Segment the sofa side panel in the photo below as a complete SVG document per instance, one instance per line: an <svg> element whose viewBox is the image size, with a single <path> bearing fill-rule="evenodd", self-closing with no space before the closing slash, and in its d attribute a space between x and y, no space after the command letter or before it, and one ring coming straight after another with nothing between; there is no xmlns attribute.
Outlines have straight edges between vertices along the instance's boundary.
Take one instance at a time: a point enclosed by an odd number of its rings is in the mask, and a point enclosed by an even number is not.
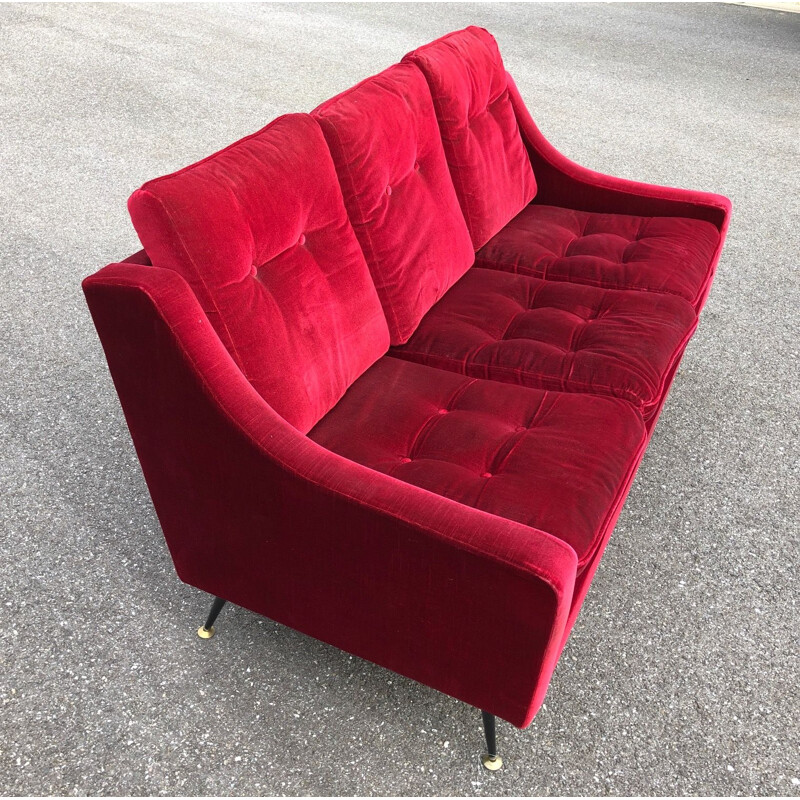
<svg viewBox="0 0 800 800"><path fill-rule="evenodd" d="M184 280L170 271L128 265L111 267L84 282L85 291L161 525L180 578L186 582L493 713L519 726L527 725L542 700L560 648L572 596L576 564L574 552L558 540L379 475L322 449L282 421L245 381L209 325ZM124 276L147 270L146 287Z"/></svg>

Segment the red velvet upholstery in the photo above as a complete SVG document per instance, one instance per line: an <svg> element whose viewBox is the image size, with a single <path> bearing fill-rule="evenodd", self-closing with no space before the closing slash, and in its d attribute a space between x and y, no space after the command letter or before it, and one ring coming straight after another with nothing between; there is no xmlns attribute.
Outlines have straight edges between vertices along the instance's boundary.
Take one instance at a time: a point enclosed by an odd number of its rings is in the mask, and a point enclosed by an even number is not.
<svg viewBox="0 0 800 800"><path fill-rule="evenodd" d="M697 265L693 285L700 290L692 299L697 312L701 309L708 295L727 231L731 213L731 200L719 194L653 185L601 174L575 163L555 149L540 132L523 101L511 76L507 75L508 92L525 146L536 174L538 187L536 203L602 215L617 214L635 217L674 217L711 223L719 234L713 251L701 270ZM688 243L689 253L681 253L677 247L673 252L683 262L689 254L695 265L704 258L696 253L707 253L711 234L709 228L698 225L695 229L701 237L701 244ZM690 285L681 277L677 284Z"/></svg>
<svg viewBox="0 0 800 800"><path fill-rule="evenodd" d="M220 337L256 390L286 419L304 433L335 404L353 380L385 352L389 342L386 321L364 259L347 218L332 163L323 137L314 119L300 114L281 117L259 132L188 168L149 182L133 194L128 204L134 225L154 265L173 269L187 279Z"/></svg>
<svg viewBox="0 0 800 800"><path fill-rule="evenodd" d="M407 340L425 313L474 262L474 252L449 174L428 87L422 75L412 65L396 65L319 106L313 113L323 129L336 166L349 216L363 249L388 320L392 343L399 344Z"/></svg>
<svg viewBox="0 0 800 800"><path fill-rule="evenodd" d="M186 282L172 270L129 263L112 265L84 280L84 289L158 516L181 580L496 714L520 727L528 724L541 703L561 646L571 606L577 559L571 547L554 536L440 496L338 456L305 437L276 414L250 385L221 343ZM441 373L445 380L461 381L460 377Z"/></svg>
<svg viewBox="0 0 800 800"><path fill-rule="evenodd" d="M606 290L590 286L543 280L482 269L471 269L429 313L408 343L390 351L399 357L468 375L550 390L588 392L628 399L648 421L658 406L666 388L665 383L697 325L693 307L679 298L643 292Z"/></svg>
<svg viewBox="0 0 800 800"><path fill-rule="evenodd" d="M355 382L335 408L314 427L308 436L324 447L351 460L469 506L546 531L568 543L578 555L578 572L588 562L605 533L606 525L639 462L647 437L641 418L626 402L581 394L546 392L466 377L398 359L387 358L378 362Z"/></svg>
<svg viewBox="0 0 800 800"><path fill-rule="evenodd" d="M350 224L326 140L313 118L294 114L178 173L148 183L130 199L131 214L147 251L85 279L84 289L178 575L186 582L438 689L520 726L527 725L542 702L556 660L580 609L711 283L731 212L725 197L629 182L585 170L552 149L531 120L488 33L471 27L409 54L410 65L388 70L318 109L359 239ZM493 270L466 270L473 253L465 224L475 244ZM546 262L545 280L508 271L535 269ZM388 358L389 316L392 341L409 341ZM434 97L424 94L419 67ZM433 113L445 143L437 143Z"/></svg>
<svg viewBox="0 0 800 800"><path fill-rule="evenodd" d="M567 281L615 289L634 289L671 294L696 304L712 277L712 261L719 243L720 233L710 222L680 217L647 217L586 212L535 203L528 206L512 220L476 254L477 266L509 271L556 281Z"/></svg>
<svg viewBox="0 0 800 800"><path fill-rule="evenodd" d="M413 63L422 70L430 88L453 181L475 248L481 247L513 217L529 203L536 193L536 180L520 134L508 93L505 69L495 40L486 30L472 26L445 36L406 55L403 61Z"/></svg>

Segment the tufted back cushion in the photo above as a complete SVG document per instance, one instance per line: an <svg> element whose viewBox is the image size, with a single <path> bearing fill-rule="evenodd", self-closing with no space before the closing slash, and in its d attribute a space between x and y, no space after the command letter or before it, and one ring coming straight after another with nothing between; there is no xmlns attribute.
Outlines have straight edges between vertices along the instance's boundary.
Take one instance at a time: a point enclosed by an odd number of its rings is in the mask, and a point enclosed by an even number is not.
<svg viewBox="0 0 800 800"><path fill-rule="evenodd" d="M280 117L264 129L183 170L149 182L130 197L129 208L135 228L154 265L174 269L187 280L229 352L257 391L290 423L305 433L338 401L350 384L387 351L389 340L386 321L361 251L347 217L330 156L320 129L310 116L298 114Z"/></svg>
<svg viewBox="0 0 800 800"><path fill-rule="evenodd" d="M453 181L476 250L487 242L532 200L536 192L536 183L528 155L522 139L508 93L506 72L495 40L486 30L472 26L443 37L406 55L402 61L416 64L424 74L430 88Z"/></svg>
<svg viewBox="0 0 800 800"><path fill-rule="evenodd" d="M413 65L396 65L322 104L312 113L321 125L333 157L350 218L365 254L387 318L393 344L401 344L411 336L422 317L474 262L474 250L450 177L430 94L423 76Z"/></svg>

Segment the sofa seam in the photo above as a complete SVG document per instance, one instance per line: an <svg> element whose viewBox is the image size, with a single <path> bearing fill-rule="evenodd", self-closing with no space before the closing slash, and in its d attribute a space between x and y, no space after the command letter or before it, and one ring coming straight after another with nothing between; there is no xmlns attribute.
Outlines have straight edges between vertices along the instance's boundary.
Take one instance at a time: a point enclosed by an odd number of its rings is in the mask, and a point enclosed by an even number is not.
<svg viewBox="0 0 800 800"><path fill-rule="evenodd" d="M337 128L329 119L325 119L327 129L332 132L337 142L340 152L342 156L343 168L346 174L350 189L360 217L364 218L364 210L362 206L360 197L356 189L356 182L347 160L344 156L345 150L342 139ZM387 303L394 325L394 329L397 333L400 340L407 339L413 331L407 335L405 326L400 326L399 316L393 299L387 299ZM376 256L376 249L368 225L361 225L365 237L370 250L370 255L377 268L381 267ZM356 236L357 243L358 243L366 262L367 255L364 251L358 238L355 228L347 210L347 205L340 187L340 192L348 221ZM377 291L377 283L367 262L368 270ZM318 122L320 129L323 130L323 139L325 134L321 124ZM385 280L380 281L386 290ZM388 321L388 315L385 308L384 313ZM332 160L335 166L335 161L331 152ZM335 167L335 173L339 171Z"/></svg>
<svg viewBox="0 0 800 800"><path fill-rule="evenodd" d="M611 287L595 281L585 280L578 281L571 278L563 278L545 277L544 271L541 276L531 275L519 271L519 265L513 270L506 269L509 265L486 258L477 258L474 267L493 270L530 277L537 277L543 280L561 283L567 283L575 285L586 285L613 291L630 291L645 292L653 294L665 294L678 297L688 303L693 303L696 299L697 293L691 300L685 295L670 289L655 289L643 287Z"/></svg>
<svg viewBox="0 0 800 800"><path fill-rule="evenodd" d="M445 137L441 120L444 118L444 113L427 71L430 68L423 55L417 55L418 51L413 51L408 55L411 62L422 74L429 91L434 109L439 136L441 140L450 178L456 192L456 198L461 209L474 247L474 224L471 204L468 202L466 188L460 174L456 177L456 171L450 162L445 142L452 143L451 137ZM425 63L425 70L419 63Z"/></svg>
<svg viewBox="0 0 800 800"><path fill-rule="evenodd" d="M568 380L581 389L591 390L577 393L596 394L592 389L607 389L610 393L614 390L633 395L630 391L621 389L605 384L590 384L570 378L549 376L534 371L500 365L483 365L472 361L471 354L463 362L464 368L471 368L477 371L483 368L512 374L520 376L527 375L545 381L559 381L562 385ZM646 406L647 404L630 399L626 396L611 395L617 399L624 400L634 406ZM459 366L462 362L448 357L436 357L443 362L448 362ZM564 391L570 394L571 390L559 389L542 389L542 391ZM481 349L494 343L491 342L486 345L482 345ZM537 387L525 387L537 389ZM426 355L420 353L421 357Z"/></svg>
<svg viewBox="0 0 800 800"><path fill-rule="evenodd" d="M581 573L597 552L605 535L611 519L618 508L621 508L625 498L629 492L637 471L649 442L649 436L642 415L634 411L642 425L642 438L640 442L628 464L622 484L617 490L601 527L603 535L594 540L583 559L579 558L577 572ZM609 540L613 530L609 530L608 535Z"/></svg>

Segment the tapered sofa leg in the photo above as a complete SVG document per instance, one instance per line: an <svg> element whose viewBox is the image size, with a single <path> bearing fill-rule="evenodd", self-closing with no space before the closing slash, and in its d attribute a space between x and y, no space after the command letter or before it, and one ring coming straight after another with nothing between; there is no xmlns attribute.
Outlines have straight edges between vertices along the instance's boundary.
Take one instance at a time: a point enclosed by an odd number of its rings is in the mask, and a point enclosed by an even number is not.
<svg viewBox="0 0 800 800"><path fill-rule="evenodd" d="M221 598L216 597L213 603L205 624L199 628L197 632L199 637L205 639L209 639L213 637L215 631L213 625L217 617L225 605L227 601Z"/></svg>
<svg viewBox="0 0 800 800"><path fill-rule="evenodd" d="M503 765L502 759L497 755L496 736L496 719L494 715L484 711L481 711L487 747L487 753L482 756L482 764L487 770L496 771L500 769Z"/></svg>

